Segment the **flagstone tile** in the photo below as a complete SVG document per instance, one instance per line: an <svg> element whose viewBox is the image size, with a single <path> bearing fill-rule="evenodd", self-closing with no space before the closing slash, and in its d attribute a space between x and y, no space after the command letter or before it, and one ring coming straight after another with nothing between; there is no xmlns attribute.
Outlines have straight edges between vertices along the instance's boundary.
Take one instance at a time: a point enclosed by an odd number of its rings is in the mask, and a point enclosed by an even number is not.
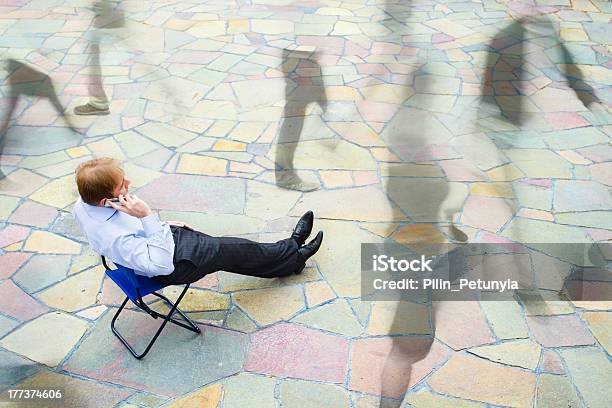
<svg viewBox="0 0 612 408"><path fill-rule="evenodd" d="M311 210L316 213L318 218L338 219L364 221L399 221L405 218L396 206L389 202L382 192L377 187L361 187L357 188L343 189L325 191L318 191L310 193L302 198L289 214L295 216L300 216L307 211Z"/></svg>
<svg viewBox="0 0 612 408"><path fill-rule="evenodd" d="M526 371L494 363L464 354L456 354L428 380L429 386L436 392L465 399L506 406L531 406L534 397L536 382L535 374Z"/></svg>
<svg viewBox="0 0 612 408"><path fill-rule="evenodd" d="M531 370L535 370L540 359L541 348L538 344L528 340L516 340L518 341L507 342L496 345L484 346L477 347L468 350L470 353L489 360L510 366L519 367Z"/></svg>
<svg viewBox="0 0 612 408"><path fill-rule="evenodd" d="M104 274L103 268L98 266L79 274L74 275L55 285L37 294L39 300L52 307L70 312L76 311L95 304Z"/></svg>
<svg viewBox="0 0 612 408"><path fill-rule="evenodd" d="M28 238L23 250L41 253L75 254L79 254L81 251L81 245L78 243L53 233L44 231L33 231Z"/></svg>
<svg viewBox="0 0 612 408"><path fill-rule="evenodd" d="M377 133L364 123L354 122L331 122L333 123L328 123L331 128L346 140L365 147L374 146L384 146L385 142L381 139Z"/></svg>
<svg viewBox="0 0 612 408"><path fill-rule="evenodd" d="M527 338L529 337L528 329L524 317L523 311L519 304L510 296L506 299L500 299L499 294L488 294L481 303L481 308L494 334L499 338L505 340Z"/></svg>
<svg viewBox="0 0 612 408"><path fill-rule="evenodd" d="M9 280L0 283L0 300L0 311L7 315L23 321L30 320L46 312L47 308L37 302L11 281Z"/></svg>
<svg viewBox="0 0 612 408"><path fill-rule="evenodd" d="M25 169L19 169L12 172L6 177L0 180L0 190L5 195L21 197L27 196L49 182L46 178ZM4 155L7 152L3 152Z"/></svg>
<svg viewBox="0 0 612 408"><path fill-rule="evenodd" d="M183 397L179 398L164 406L168 408L216 408L223 397L223 384L214 384L202 388Z"/></svg>
<svg viewBox="0 0 612 408"><path fill-rule="evenodd" d="M438 366L448 358L450 352L438 342L431 339L401 336L391 338L387 337L355 340L352 345L351 352L351 377L348 386L351 390L397 398L432 372Z"/></svg>
<svg viewBox="0 0 612 408"><path fill-rule="evenodd" d="M550 350L543 350L542 356L540 364L540 368L542 372L550 373L555 374L565 374L565 369L563 363L560 356L556 351Z"/></svg>
<svg viewBox="0 0 612 408"><path fill-rule="evenodd" d="M519 168L527 177L538 178L570 178L571 170L571 164L550 151L545 150L527 149L513 149L505 152L515 166Z"/></svg>
<svg viewBox="0 0 612 408"><path fill-rule="evenodd" d="M556 211L561 212L582 211L609 210L612 206L612 196L609 189L596 182L588 181L572 181L558 180L556 184L554 206Z"/></svg>
<svg viewBox="0 0 612 408"><path fill-rule="evenodd" d="M582 315L582 319L586 321L592 333L597 340L609 354L612 349L612 333L611 328L612 318L609 313L589 312Z"/></svg>
<svg viewBox="0 0 612 408"><path fill-rule="evenodd" d="M418 392L406 394L402 402L402 407L407 406L418 408L434 407L441 408L474 408L483 407L486 405L479 403L435 394L425 390L416 391Z"/></svg>
<svg viewBox="0 0 612 408"><path fill-rule="evenodd" d="M54 180L47 183L41 188L34 193L30 195L30 199L48 206L59 208L63 208L75 202L78 197L78 193L76 184L74 180L74 175L72 174Z"/></svg>
<svg viewBox="0 0 612 408"><path fill-rule="evenodd" d="M461 218L461 223L493 232L496 232L510 220L514 214L515 204L511 201L502 198L478 196L469 196L464 206Z"/></svg>
<svg viewBox="0 0 612 408"><path fill-rule="evenodd" d="M141 361L134 359L107 328L115 311L111 310L102 317L93 330L69 360L66 367L67 371L93 378L152 392L159 395L175 397L203 385L238 372L244 361L247 342L245 335L239 333L211 327L202 327L203 334L197 335L174 325L167 326L155 345L155 350ZM123 313L117 324L118 328L137 350L141 350L159 325L158 321L140 313L127 310ZM176 359L188 358L191 364L180 366L168 365L168 361ZM159 377L146 374L152 372L166 372L173 369L179 370L175 374ZM115 370L116 364L121 364L122 370Z"/></svg>
<svg viewBox="0 0 612 408"><path fill-rule="evenodd" d="M377 302L373 302L367 328L367 334L375 336L386 335L408 335L413 334L432 335L433 331L430 325L431 308L425 305L401 301L381 301Z"/></svg>
<svg viewBox="0 0 612 408"><path fill-rule="evenodd" d="M527 323L536 340L544 347L555 347L585 345L590 345L594 344L595 340L576 315L565 315L561 316L531 316L527 317Z"/></svg>
<svg viewBox="0 0 612 408"><path fill-rule="evenodd" d="M238 375L230 377L225 384L223 396L223 401L225 405L235 407L270 407L275 405L275 384L276 380L274 378L247 373L239 373Z"/></svg>
<svg viewBox="0 0 612 408"><path fill-rule="evenodd" d="M486 322L485 316L476 302L447 302L435 302L433 306L435 315L435 333L436 337L456 350L477 346L494 342L491 330Z"/></svg>
<svg viewBox="0 0 612 408"><path fill-rule="evenodd" d="M17 209L10 218L10 222L43 228L48 226L55 218L57 214L57 209L32 202L25 202L17 208Z"/></svg>
<svg viewBox="0 0 612 408"><path fill-rule="evenodd" d="M186 312L219 310L224 310L229 308L229 296L227 295L208 290L199 290L201 289L190 288L185 295L180 305L181 309ZM163 289L163 294L173 302L175 302L183 289L179 287L174 286Z"/></svg>
<svg viewBox="0 0 612 408"><path fill-rule="evenodd" d="M154 123L150 122L137 127L135 131L167 147L177 147L190 141L196 137L196 134L162 123Z"/></svg>
<svg viewBox="0 0 612 408"><path fill-rule="evenodd" d="M607 386L607 378L609 378L610 364L604 353L597 348L591 347L586 347L582 348L562 349L559 352L564 360L574 384L587 406L605 406L609 400L611 392Z"/></svg>
<svg viewBox="0 0 612 408"><path fill-rule="evenodd" d="M19 268L29 260L32 254L17 252L13 252L0 255L0 280L7 279L11 277Z"/></svg>
<svg viewBox="0 0 612 408"><path fill-rule="evenodd" d="M580 406L580 401L578 396L572 385L571 380L563 376L548 374L543 374L539 376L538 384L538 389L536 399L537 406Z"/></svg>
<svg viewBox="0 0 612 408"><path fill-rule="evenodd" d="M5 247L20 241L24 240L29 234L31 230L29 228L16 225L8 225L0 231L0 248Z"/></svg>
<svg viewBox="0 0 612 408"><path fill-rule="evenodd" d="M305 307L302 291L297 287L291 287L268 288L236 292L232 294L233 301L253 319L261 325L268 325L280 321L287 320Z"/></svg>
<svg viewBox="0 0 612 408"><path fill-rule="evenodd" d="M335 294L329 285L329 284L324 281L315 282L309 283L305 285L305 294L308 308L312 308L328 301L337 297Z"/></svg>
<svg viewBox="0 0 612 408"><path fill-rule="evenodd" d="M359 336L363 331L362 325L358 322L347 302L343 300L336 300L332 302L304 312L291 321L303 324L310 327L324 330L353 337Z"/></svg>
<svg viewBox="0 0 612 408"><path fill-rule="evenodd" d="M331 384L301 381L291 380L285 380L281 382L279 387L280 391L279 398L283 407L292 408L317 408L323 406L331 406L342 407L350 405L348 392L342 387L337 385Z"/></svg>
<svg viewBox="0 0 612 408"><path fill-rule="evenodd" d="M18 355L5 350L0 350L0 386L4 388L19 382L36 374L40 369L39 365L27 359L23 358Z"/></svg>
<svg viewBox="0 0 612 408"><path fill-rule="evenodd" d="M33 360L54 368L61 362L83 335L89 326L82 320L60 312L52 312L34 319L1 340L0 345L6 349L23 355ZM46 338L46 342L40 342L40 338Z"/></svg>
<svg viewBox="0 0 612 408"><path fill-rule="evenodd" d="M312 329L289 323L282 323L252 334L248 357L244 367L246 371L282 377L337 383L343 383L346 375L349 355L349 344L347 340Z"/></svg>
<svg viewBox="0 0 612 408"><path fill-rule="evenodd" d="M139 196L154 208L162 210L187 211L228 214L241 214L244 208L245 186L241 180L225 178L220 178L192 175L176 175L172 174L160 177L137 191Z"/></svg>
<svg viewBox="0 0 612 408"><path fill-rule="evenodd" d="M26 265L22 267L20 271L14 275L13 280L23 288L30 293L35 292L51 284L62 280L66 275L70 261L70 257L66 255L41 255L39 254L32 257Z"/></svg>

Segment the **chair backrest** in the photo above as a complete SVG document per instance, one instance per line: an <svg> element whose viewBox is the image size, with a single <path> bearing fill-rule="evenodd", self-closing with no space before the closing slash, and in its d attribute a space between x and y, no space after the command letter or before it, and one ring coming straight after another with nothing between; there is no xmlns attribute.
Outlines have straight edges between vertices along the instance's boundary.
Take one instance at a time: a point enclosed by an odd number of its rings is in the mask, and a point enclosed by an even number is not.
<svg viewBox="0 0 612 408"><path fill-rule="evenodd" d="M134 303L140 306L138 303L142 302L142 297L154 292L166 286L148 277L135 274L132 269L116 264L115 263L116 269L110 269L107 264L105 259L102 255L102 262L106 270L106 274L111 278Z"/></svg>

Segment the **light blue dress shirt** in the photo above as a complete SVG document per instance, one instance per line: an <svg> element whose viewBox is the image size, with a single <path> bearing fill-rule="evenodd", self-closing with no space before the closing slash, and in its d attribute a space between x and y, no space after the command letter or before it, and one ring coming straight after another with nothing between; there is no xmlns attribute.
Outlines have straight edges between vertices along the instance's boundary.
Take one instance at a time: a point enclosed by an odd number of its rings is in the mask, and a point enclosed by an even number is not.
<svg viewBox="0 0 612 408"><path fill-rule="evenodd" d="M161 222L155 213L140 219L109 207L93 206L85 203L79 198L75 204L72 213L76 222L87 238L92 248L115 263L133 269L136 274L147 276L169 275L174 269L173 260L175 245L169 225Z"/></svg>

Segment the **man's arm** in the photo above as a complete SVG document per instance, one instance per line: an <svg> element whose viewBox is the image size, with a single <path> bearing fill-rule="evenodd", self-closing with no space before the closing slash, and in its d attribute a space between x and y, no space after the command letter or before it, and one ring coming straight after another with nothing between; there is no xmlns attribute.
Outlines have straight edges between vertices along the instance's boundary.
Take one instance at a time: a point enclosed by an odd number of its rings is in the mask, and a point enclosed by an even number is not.
<svg viewBox="0 0 612 408"><path fill-rule="evenodd" d="M141 219L145 233L144 237L132 235L125 235L120 237L112 244L111 251L112 254L111 259L116 259L119 263L124 262L126 266L130 267L149 276L167 275L173 272L174 268L173 261L175 245L169 226L160 222L156 215L152 214Z"/></svg>
<svg viewBox="0 0 612 408"><path fill-rule="evenodd" d="M112 254L111 259L116 259L125 262L127 266L142 272L148 276L169 275L174 269L173 261L175 244L169 226L161 223L156 215L152 213L148 205L134 195L127 194L118 196L120 205L109 201L109 205L117 210L140 219L144 230L144 238L133 235L125 235L118 238L112 245L111 250Z"/></svg>

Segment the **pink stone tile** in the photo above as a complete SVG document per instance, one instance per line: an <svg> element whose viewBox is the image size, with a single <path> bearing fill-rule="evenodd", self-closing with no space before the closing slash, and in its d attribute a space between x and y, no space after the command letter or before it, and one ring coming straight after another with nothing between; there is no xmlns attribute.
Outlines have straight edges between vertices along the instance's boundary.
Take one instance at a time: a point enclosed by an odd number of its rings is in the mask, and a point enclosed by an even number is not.
<svg viewBox="0 0 612 408"><path fill-rule="evenodd" d="M372 54L396 54L400 52L402 47L398 44L390 43L378 42L374 42L371 47Z"/></svg>
<svg viewBox="0 0 612 408"><path fill-rule="evenodd" d="M587 126L590 126L590 123L576 112L551 112L544 114L546 120L553 129L556 130L570 129Z"/></svg>
<svg viewBox="0 0 612 408"><path fill-rule="evenodd" d="M353 342L351 356L351 378L349 384L349 389L389 397L398 398L408 389L420 381L448 358L449 352L438 342L431 339L402 336L404 337L386 338L362 339Z"/></svg>
<svg viewBox="0 0 612 408"><path fill-rule="evenodd" d="M432 37L431 41L435 44L445 42L452 41L456 38L450 36L446 34L440 33L435 33L437 34L433 34Z"/></svg>
<svg viewBox="0 0 612 408"><path fill-rule="evenodd" d="M54 123L60 115L49 102L48 100L39 97L38 100L20 116L17 122L19 125L32 126L48 126Z"/></svg>
<svg viewBox="0 0 612 408"><path fill-rule="evenodd" d="M381 75L387 73L387 70L383 64L356 64L356 66L358 73L362 74L371 75Z"/></svg>
<svg viewBox="0 0 612 408"><path fill-rule="evenodd" d="M517 214L517 216L526 218L543 220L553 222L555 217L549 212L535 209L525 208L521 208Z"/></svg>
<svg viewBox="0 0 612 408"><path fill-rule="evenodd" d="M363 58L367 57L370 53L370 51L352 42L348 41L346 44L345 51L346 55L357 56Z"/></svg>
<svg viewBox="0 0 612 408"><path fill-rule="evenodd" d="M513 216L514 212L513 202L502 198L489 197L483 196L470 196L465 203L461 220L463 224L492 232L496 232Z"/></svg>
<svg viewBox="0 0 612 408"><path fill-rule="evenodd" d="M400 53L400 55L405 56L415 56L418 54L419 50L419 48L413 47L402 47L402 49Z"/></svg>
<svg viewBox="0 0 612 408"><path fill-rule="evenodd" d="M7 279L15 273L32 255L28 253L14 252L11 252L0 255L0 280Z"/></svg>
<svg viewBox="0 0 612 408"><path fill-rule="evenodd" d="M595 181L608 186L612 186L612 163L601 163L590 166L591 178Z"/></svg>
<svg viewBox="0 0 612 408"><path fill-rule="evenodd" d="M361 186L375 184L379 183L379 179L376 171L353 171L353 177L355 186Z"/></svg>
<svg viewBox="0 0 612 408"><path fill-rule="evenodd" d="M612 240L612 231L600 229L587 229L587 231L591 238L595 241L607 241Z"/></svg>
<svg viewBox="0 0 612 408"><path fill-rule="evenodd" d="M55 208L50 207L34 202L28 201L18 207L9 220L12 223L34 226L43 228L48 226L55 218L58 212Z"/></svg>
<svg viewBox="0 0 612 408"><path fill-rule="evenodd" d="M379 122L386 122L390 120L396 112L397 108L395 105L380 102L364 101L359 101L355 104L357 104L358 109L361 114L366 121Z"/></svg>
<svg viewBox="0 0 612 408"><path fill-rule="evenodd" d="M8 280L0 284L0 312L22 321L27 321L47 312L48 308L40 304L18 287L11 281Z"/></svg>
<svg viewBox="0 0 612 408"><path fill-rule="evenodd" d="M564 374L565 372L561 358L558 353L553 350L545 350L543 353L541 363L541 370L545 372L557 374Z"/></svg>
<svg viewBox="0 0 612 408"><path fill-rule="evenodd" d="M255 333L251 337L251 342L244 370L282 377L289 377L310 380L339 383L343 383L346 375L349 351L349 345L347 340L298 325L286 323L282 323Z"/></svg>
<svg viewBox="0 0 612 408"><path fill-rule="evenodd" d="M495 341L486 320L479 306L478 302L460 301L446 301L442 302L434 302L433 307L435 326L435 337L456 350L461 350L467 348L490 343Z"/></svg>
<svg viewBox="0 0 612 408"><path fill-rule="evenodd" d="M122 122L122 129L127 130L127 129L131 129L140 125L144 123L144 118L140 117L123 117L121 118Z"/></svg>
<svg viewBox="0 0 612 408"><path fill-rule="evenodd" d="M536 179L524 178L526 179L521 179L520 182L531 185L547 188L551 188L552 186L552 180L550 179Z"/></svg>
<svg viewBox="0 0 612 408"><path fill-rule="evenodd" d="M440 165L443 169L449 181L486 181L487 179L486 175L477 167L465 159L458 159L456 160L446 160L440 161Z"/></svg>
<svg viewBox="0 0 612 408"><path fill-rule="evenodd" d="M26 238L30 231L30 228L14 225L10 225L0 231L0 248L4 247L23 240Z"/></svg>
<svg viewBox="0 0 612 408"><path fill-rule="evenodd" d="M192 284L192 287L203 288L208 289L212 289L216 288L218 284L218 280L217 273L214 273L207 275L203 278Z"/></svg>
<svg viewBox="0 0 612 408"><path fill-rule="evenodd" d="M17 165L22 158L23 157L11 155L4 155L4 153L0 159L0 165L7 166L13 166Z"/></svg>
<svg viewBox="0 0 612 408"><path fill-rule="evenodd" d="M590 345L596 342L588 330L577 316L573 315L549 316L527 316L527 323L534 337L544 347L556 347L569 346Z"/></svg>

